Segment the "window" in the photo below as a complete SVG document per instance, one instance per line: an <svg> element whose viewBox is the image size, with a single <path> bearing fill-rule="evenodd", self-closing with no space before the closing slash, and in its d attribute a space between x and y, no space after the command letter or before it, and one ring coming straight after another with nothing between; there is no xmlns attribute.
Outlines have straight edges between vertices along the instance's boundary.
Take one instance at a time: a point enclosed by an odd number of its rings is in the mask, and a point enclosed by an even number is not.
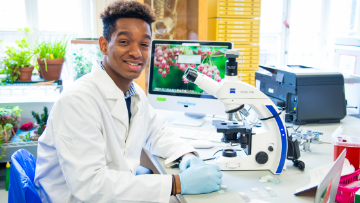
<svg viewBox="0 0 360 203"><path fill-rule="evenodd" d="M351 37L356 36L358 31L359 15L358 11L360 4L359 0L331 0L329 12L328 25L328 31L324 47L324 66L333 66L334 59L335 39L338 37Z"/></svg>
<svg viewBox="0 0 360 203"><path fill-rule="evenodd" d="M261 3L261 8L260 31L260 65L276 65L280 63L281 40L282 28L282 18L283 4L283 0L270 0L272 1L263 0Z"/></svg>
<svg viewBox="0 0 360 203"><path fill-rule="evenodd" d="M335 46L335 39L338 37L352 37L360 35L360 30L358 29L359 21L360 0L266 0L262 0L260 34L260 64L269 65L282 65L295 64L312 66L326 68L333 65L333 57ZM289 25L289 29L287 31L282 19L286 19Z"/></svg>
<svg viewBox="0 0 360 203"><path fill-rule="evenodd" d="M290 27L289 40L288 57L288 64L295 65L301 65L316 66L320 60L320 36L321 22L322 0L291 0L290 17L289 23Z"/></svg>
<svg viewBox="0 0 360 203"><path fill-rule="evenodd" d="M86 37L94 37L94 29L91 25L92 19L92 14L91 9L93 0L14 0L8 1L4 0L0 0L0 37L3 41L0 45L0 57L4 56L5 46L15 46L15 40L19 39L25 34L16 32L18 28L28 27L33 29L34 33L29 35L30 46L31 44L33 46L38 38L53 39L66 35L69 39L77 37L85 38Z"/></svg>
<svg viewBox="0 0 360 203"><path fill-rule="evenodd" d="M39 30L42 32L46 31L55 32L82 33L83 29L82 8L82 1L78 0L60 0L62 1L54 0L38 0L38 8Z"/></svg>
<svg viewBox="0 0 360 203"><path fill-rule="evenodd" d="M8 31L10 30L15 31L17 28L26 26L25 0L10 0L12 1L1 0L0 3L0 31Z"/></svg>

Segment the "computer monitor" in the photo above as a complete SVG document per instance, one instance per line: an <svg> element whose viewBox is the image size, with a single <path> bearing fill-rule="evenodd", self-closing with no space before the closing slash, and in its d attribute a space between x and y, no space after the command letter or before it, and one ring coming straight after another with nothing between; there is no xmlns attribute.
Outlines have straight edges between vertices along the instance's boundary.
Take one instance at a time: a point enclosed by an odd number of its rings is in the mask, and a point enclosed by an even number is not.
<svg viewBox="0 0 360 203"><path fill-rule="evenodd" d="M149 76L148 95L148 99L151 105L157 109L180 111L187 113L210 114L221 115L225 114L223 106L216 98L202 90L193 83L189 82L183 74L187 67L192 67L204 74L206 74L210 77L219 82L225 77L225 66L227 59L225 56L226 49L233 49L233 42L197 41L165 40L153 40L152 43Z"/></svg>

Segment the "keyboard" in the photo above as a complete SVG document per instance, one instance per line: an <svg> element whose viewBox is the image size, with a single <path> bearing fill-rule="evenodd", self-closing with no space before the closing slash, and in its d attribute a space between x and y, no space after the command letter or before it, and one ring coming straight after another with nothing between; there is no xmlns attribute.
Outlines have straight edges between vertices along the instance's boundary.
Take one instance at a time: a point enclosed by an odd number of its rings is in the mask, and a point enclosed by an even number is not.
<svg viewBox="0 0 360 203"><path fill-rule="evenodd" d="M223 137L223 133L218 133L214 130L197 130L185 128L171 127L167 127L169 128L178 133L178 134L181 138L199 140L206 140L214 142L221 142L221 140Z"/></svg>

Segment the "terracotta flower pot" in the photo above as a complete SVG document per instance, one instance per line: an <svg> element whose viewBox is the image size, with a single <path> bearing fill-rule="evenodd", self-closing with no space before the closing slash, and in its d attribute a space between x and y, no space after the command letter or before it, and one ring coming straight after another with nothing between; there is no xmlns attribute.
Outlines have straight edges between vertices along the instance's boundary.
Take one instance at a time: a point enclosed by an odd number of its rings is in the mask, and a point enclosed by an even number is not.
<svg viewBox="0 0 360 203"><path fill-rule="evenodd" d="M38 63L40 67L43 77L46 81L57 80L60 78L61 74L62 67L64 62L64 59L62 58L58 59L46 59L47 67L47 72L46 70L45 63L44 59L38 59Z"/></svg>
<svg viewBox="0 0 360 203"><path fill-rule="evenodd" d="M38 74L40 78L43 78L43 76L40 68L39 67Z"/></svg>
<svg viewBox="0 0 360 203"><path fill-rule="evenodd" d="M24 68L20 68L21 75L20 73L18 80L21 81L31 81L32 72L34 68L35 67L22 67Z"/></svg>

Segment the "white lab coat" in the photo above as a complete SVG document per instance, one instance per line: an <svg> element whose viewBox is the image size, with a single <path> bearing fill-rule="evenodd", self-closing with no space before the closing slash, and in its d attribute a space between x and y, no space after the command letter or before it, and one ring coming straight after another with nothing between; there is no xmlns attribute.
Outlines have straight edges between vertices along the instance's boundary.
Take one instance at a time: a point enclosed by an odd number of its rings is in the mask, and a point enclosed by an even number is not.
<svg viewBox="0 0 360 203"><path fill-rule="evenodd" d="M70 90L63 93L53 107L50 114L45 132L39 139L35 177L35 186L43 202L139 202L169 202L172 185L172 179L170 175L145 175L135 176L136 169L139 165L141 151L143 146L153 154L166 158L165 163L168 166L185 153L194 152L194 148L183 141L166 127L166 119L155 112L148 102L146 95L139 86L135 84L137 93L131 97L131 122L129 127L128 114L123 92L119 89L108 75L97 63L92 72L78 80Z"/></svg>

